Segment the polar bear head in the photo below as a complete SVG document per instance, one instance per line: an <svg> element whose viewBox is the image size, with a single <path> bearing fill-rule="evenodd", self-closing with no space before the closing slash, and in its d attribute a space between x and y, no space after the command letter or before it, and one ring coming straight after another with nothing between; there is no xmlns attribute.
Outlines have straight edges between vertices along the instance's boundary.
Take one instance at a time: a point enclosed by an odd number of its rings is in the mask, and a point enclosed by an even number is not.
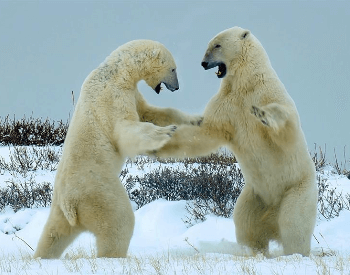
<svg viewBox="0 0 350 275"><path fill-rule="evenodd" d="M256 56L260 54L260 49L263 49L259 42L248 29L246 30L239 27L234 27L229 29L228 29L221 32L212 39L210 41L204 57L201 64L205 70L207 70L218 66L218 70L216 73L218 78L223 78L227 75L234 75L237 68L243 66L252 59L248 58L252 55ZM254 47L254 51L250 50Z"/></svg>
<svg viewBox="0 0 350 275"><path fill-rule="evenodd" d="M145 80L148 85L158 93L160 92L162 82L169 90L174 91L179 89L179 86L176 69L176 65L172 55L166 47L157 41L148 40L139 40L133 40L122 45L112 52L99 67L98 74L95 78L104 80L107 79L115 79L115 74L119 80L118 81L126 82L134 87L140 80ZM125 82L122 86L126 86Z"/></svg>
<svg viewBox="0 0 350 275"><path fill-rule="evenodd" d="M140 48L141 54L142 65L140 66L142 79L146 81L149 86L154 89L158 95L160 91L162 82L171 92L179 89L179 86L176 69L176 65L173 57L169 50L162 44L156 41L148 40L139 40L134 42L135 43L139 44Z"/></svg>

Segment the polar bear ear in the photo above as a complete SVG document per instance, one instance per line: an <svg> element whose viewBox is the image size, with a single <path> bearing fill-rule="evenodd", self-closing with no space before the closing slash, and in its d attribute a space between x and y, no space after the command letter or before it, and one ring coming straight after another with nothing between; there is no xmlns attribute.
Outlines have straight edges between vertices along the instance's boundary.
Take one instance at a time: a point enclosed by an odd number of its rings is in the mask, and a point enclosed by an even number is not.
<svg viewBox="0 0 350 275"><path fill-rule="evenodd" d="M248 38L250 34L250 31L248 30L244 30L242 34L241 33L241 38L242 40Z"/></svg>
<svg viewBox="0 0 350 275"><path fill-rule="evenodd" d="M158 57L160 53L160 49L158 48L154 48L156 49L153 49L151 53L151 57L154 58Z"/></svg>

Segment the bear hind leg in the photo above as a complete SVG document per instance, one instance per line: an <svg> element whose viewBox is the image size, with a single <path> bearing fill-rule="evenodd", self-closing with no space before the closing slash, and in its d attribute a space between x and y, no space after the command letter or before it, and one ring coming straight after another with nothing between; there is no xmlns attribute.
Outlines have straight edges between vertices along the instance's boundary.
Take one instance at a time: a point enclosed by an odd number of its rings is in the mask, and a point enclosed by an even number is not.
<svg viewBox="0 0 350 275"><path fill-rule="evenodd" d="M109 231L101 231L95 234L96 238L97 248L97 257L118 258L126 258L130 242L131 236L124 234L127 232L121 233L120 229Z"/></svg>
<svg viewBox="0 0 350 275"><path fill-rule="evenodd" d="M126 257L132 235L133 235L134 225L134 214L125 190L120 190L118 197L112 194L108 194L97 199L95 197L95 202L93 205L90 200L83 202L78 206L78 214L80 223L89 231L95 235L97 247L97 257L122 258ZM79 208L83 210L79 212Z"/></svg>
<svg viewBox="0 0 350 275"><path fill-rule="evenodd" d="M234 219L237 242L253 249L254 253L262 253L267 256L269 256L269 241L278 238L278 231L274 208L269 207L263 202L259 196L255 194L251 188L245 186L237 201L234 210Z"/></svg>
<svg viewBox="0 0 350 275"><path fill-rule="evenodd" d="M134 225L134 215L131 210L128 219L118 219L121 217L121 213L115 213L115 216L111 217L105 217L109 219L107 223L104 224L104 226L93 232L96 238L97 250L97 257L120 258L126 258L131 238L133 233Z"/></svg>
<svg viewBox="0 0 350 275"><path fill-rule="evenodd" d="M290 189L283 199L281 203L278 220L280 232L280 240L283 246L284 254L287 255L298 253L304 256L309 256L312 236L316 220L317 210L317 189L315 185L307 190L299 187Z"/></svg>
<svg viewBox="0 0 350 275"><path fill-rule="evenodd" d="M65 217L62 211L56 206L52 204L52 209L39 241L37 248L34 255L34 258L40 257L46 259L50 259L59 258L63 252L68 246L79 234L82 230L77 227L73 228L68 222Z"/></svg>

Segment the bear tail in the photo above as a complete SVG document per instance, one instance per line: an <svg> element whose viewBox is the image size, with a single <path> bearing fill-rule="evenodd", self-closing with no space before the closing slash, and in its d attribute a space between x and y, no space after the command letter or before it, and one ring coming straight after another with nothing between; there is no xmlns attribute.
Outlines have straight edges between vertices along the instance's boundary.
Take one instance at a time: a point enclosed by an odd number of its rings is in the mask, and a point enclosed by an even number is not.
<svg viewBox="0 0 350 275"><path fill-rule="evenodd" d="M64 215L71 226L76 226L78 222L77 217L77 212L76 205L74 205L71 201L67 200L66 200L62 203L61 207L62 211L63 211Z"/></svg>

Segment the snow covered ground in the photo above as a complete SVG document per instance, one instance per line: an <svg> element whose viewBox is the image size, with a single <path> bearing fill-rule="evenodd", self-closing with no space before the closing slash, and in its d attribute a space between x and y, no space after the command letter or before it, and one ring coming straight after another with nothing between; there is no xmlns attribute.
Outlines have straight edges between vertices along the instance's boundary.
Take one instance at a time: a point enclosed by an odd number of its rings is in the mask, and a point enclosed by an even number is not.
<svg viewBox="0 0 350 275"><path fill-rule="evenodd" d="M135 211L136 223L133 237L129 248L128 259L110 259L96 258L95 251L94 237L89 233L82 233L58 260L51 260L33 259L32 256L49 213L49 208L37 208L20 210L15 213L11 208L7 207L0 214L0 274L350 274L350 211L343 210L338 217L328 221L319 215L312 242L312 252L310 257L303 257L299 255L281 256L281 248L275 243L270 243L270 251L274 258L268 259L261 255L252 256L250 250L237 244L233 220L209 215L205 221L188 228L182 220L188 214L185 208L186 201L168 201L160 199L142 207ZM350 181L344 176L340 176L332 173L331 169L325 169L322 175L328 178L329 184L337 187L337 191L350 194ZM39 170L32 173L38 182L48 181L52 183L55 172ZM129 163L128 168L130 174L143 174L159 164L146 164L142 171ZM6 182L14 176L8 172L0 171L0 188L6 186ZM0 154L4 159L8 159L9 151L8 147L0 147Z"/></svg>

